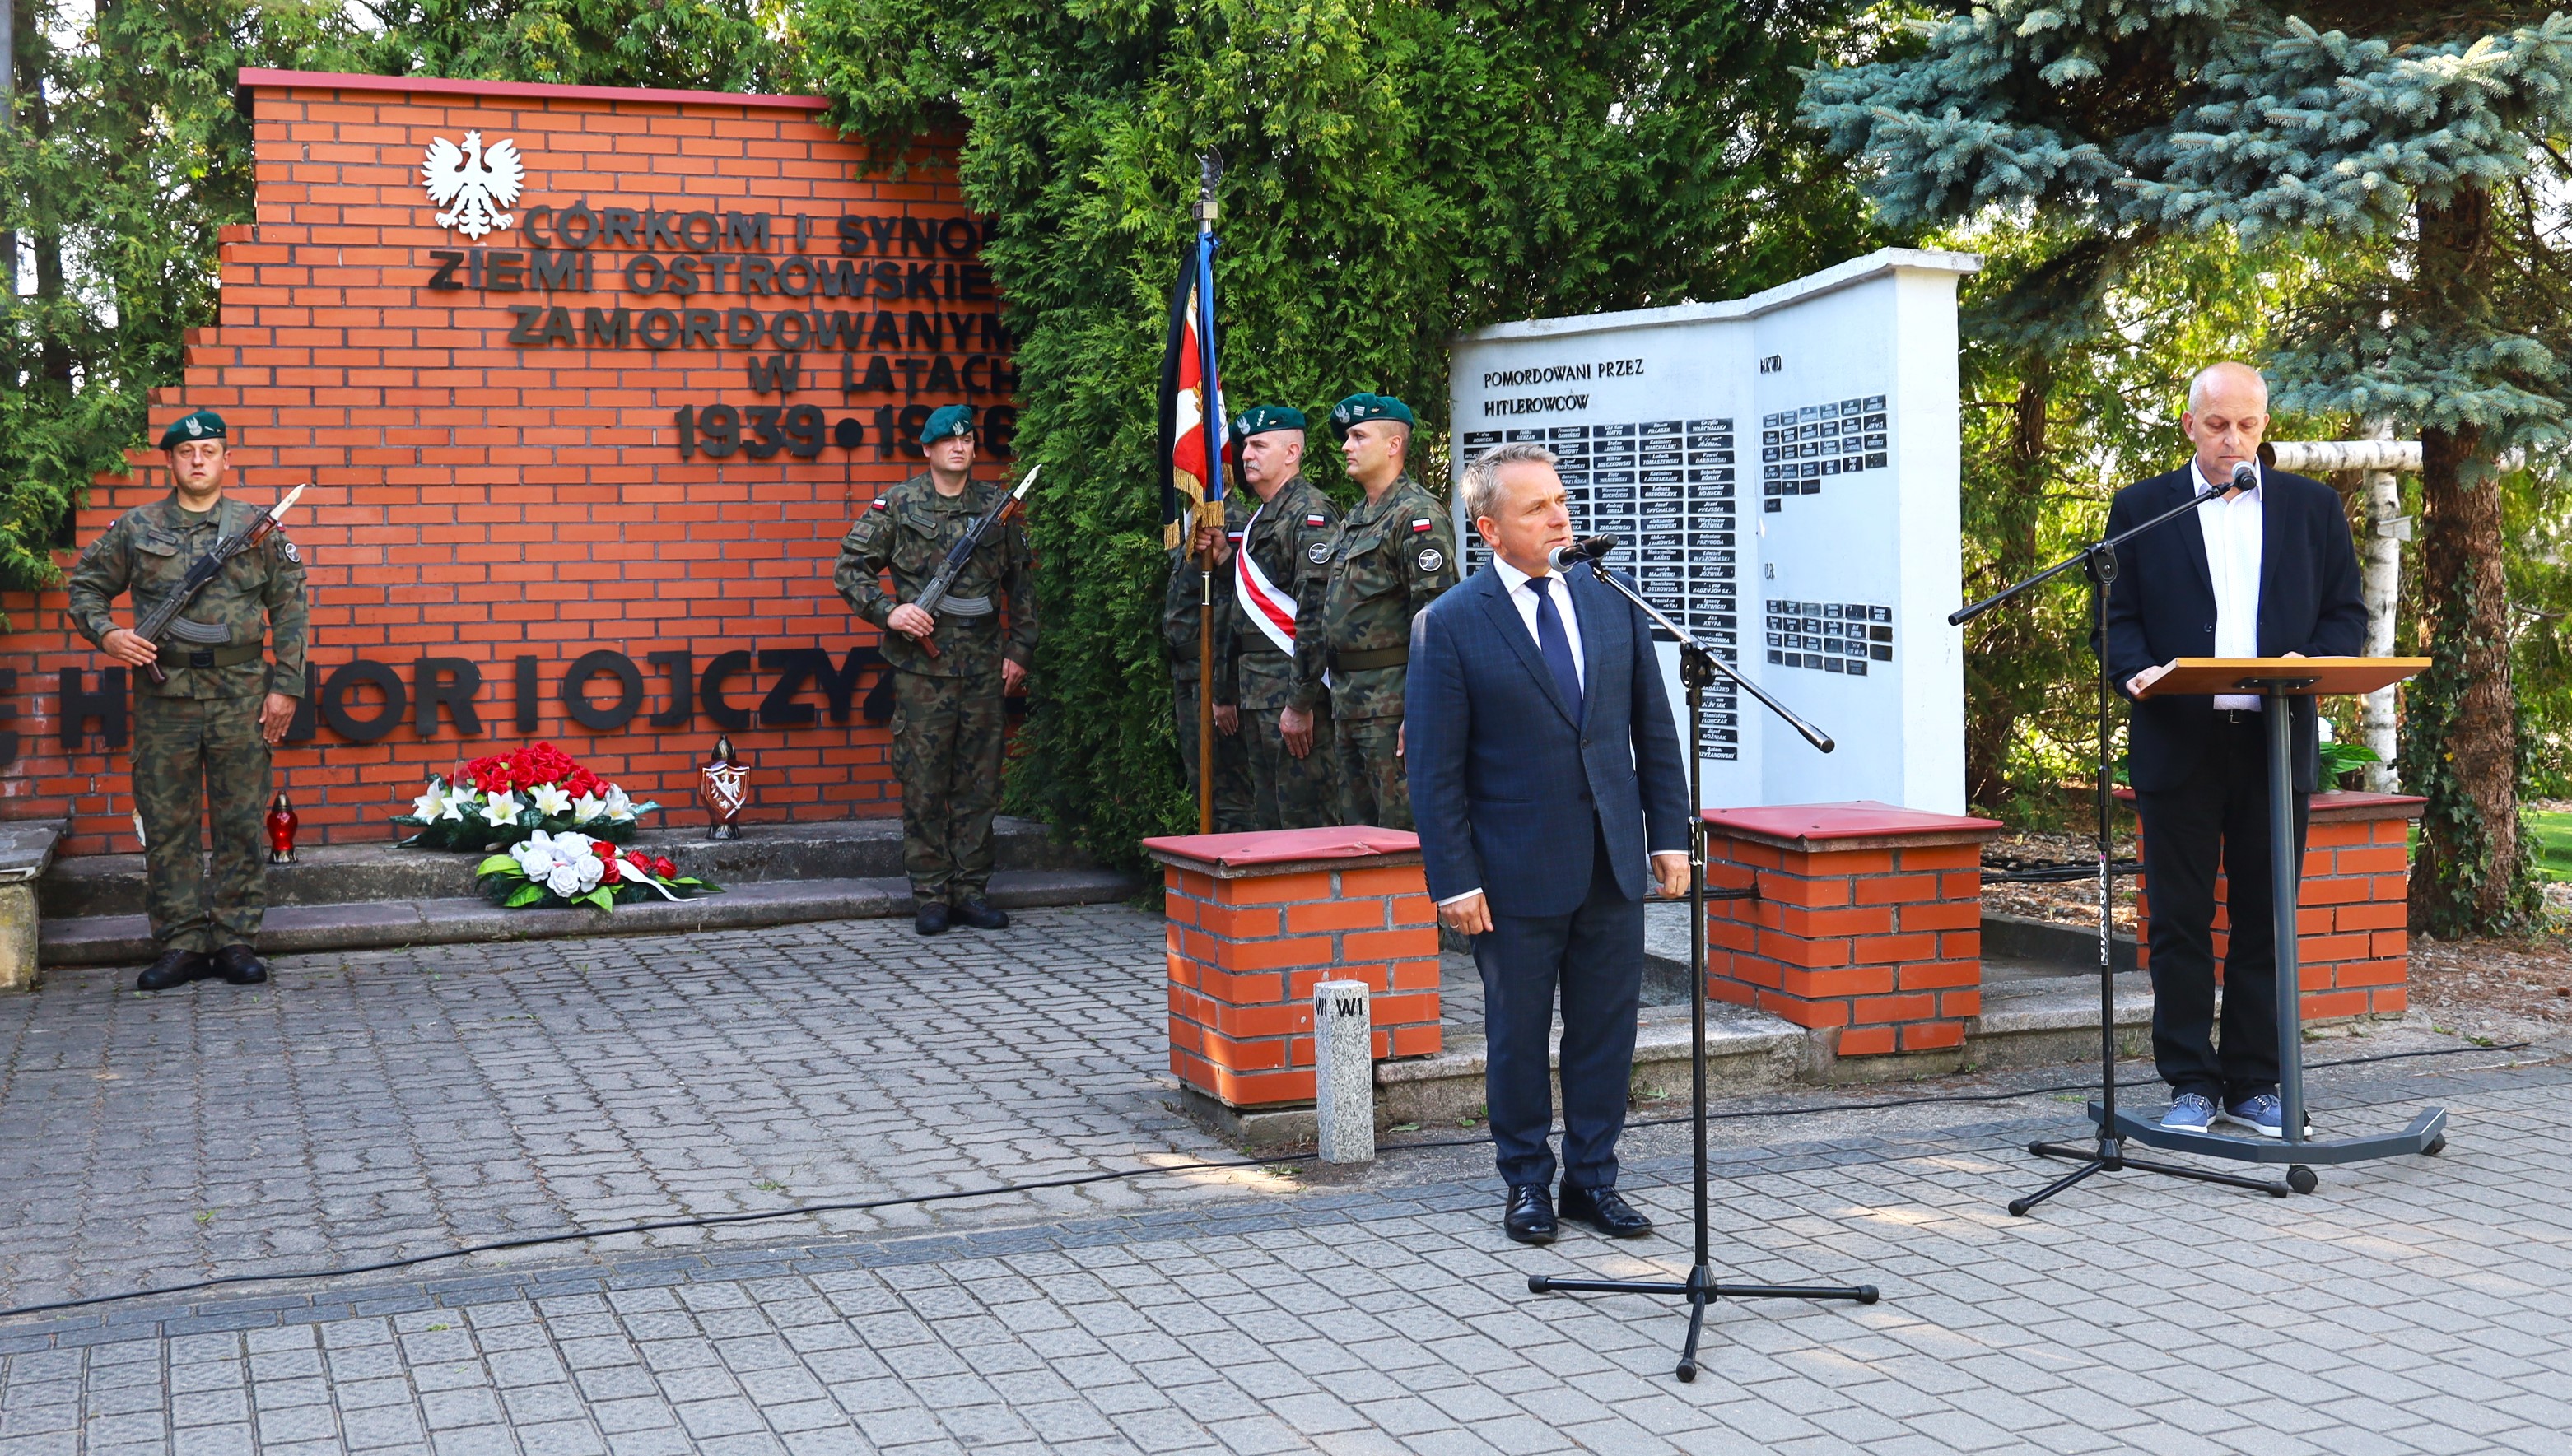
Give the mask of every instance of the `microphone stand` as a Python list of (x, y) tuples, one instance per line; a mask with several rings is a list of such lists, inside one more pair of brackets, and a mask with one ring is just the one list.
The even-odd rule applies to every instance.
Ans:
[(2090, 582), (2093, 629), (2099, 668), (2096, 714), (2097, 776), (2094, 799), (2098, 902), (2098, 967), (2100, 995), (2102, 1118), (2094, 1147), (2036, 1141), (2028, 1145), (2031, 1155), (2076, 1161), (2083, 1165), (2028, 1197), (2011, 1201), (2006, 1207), (2013, 1216), (2024, 1216), (2037, 1206), (2098, 1173), (2133, 1170), (2262, 1192), (2280, 1200), (2290, 1195), (2285, 1184), (2129, 1157), (2116, 1129), (2117, 1057), (2112, 959), (2113, 907), (2111, 828), (2111, 681), (2106, 659), (2106, 610), (2108, 594), (2118, 575), (2116, 548), (2223, 494), (2225, 488), (2210, 487), (2178, 506), (2115, 536), (2094, 543), (2043, 571), (1948, 616), (1949, 625), (1961, 625), (2081, 566)]
[(1557, 1278), (1542, 1274), (1528, 1276), (1530, 1292), (1630, 1293), (1682, 1297), (1689, 1307), (1689, 1321), (1675, 1374), (1678, 1381), (1693, 1382), (1698, 1369), (1697, 1354), (1708, 1304), (1716, 1298), (1800, 1298), (1877, 1303), (1876, 1286), (1814, 1286), (1723, 1283), (1711, 1271), (1708, 1203), (1706, 993), (1708, 951), (1706, 905), (1709, 898), (1755, 898), (1756, 890), (1707, 891), (1705, 870), (1707, 835), (1703, 813), (1700, 741), (1705, 686), (1718, 675), (1778, 716), (1814, 746), (1827, 754), (1835, 745), (1830, 737), (1741, 677), (1691, 635), (1608, 570), (1600, 558), (1616, 543), (1609, 538), (1583, 543), (1582, 555), (1598, 579), (1640, 610), (1679, 644), (1681, 678), (1687, 694), (1690, 811), (1693, 1206), (1694, 1257), (1684, 1282)]

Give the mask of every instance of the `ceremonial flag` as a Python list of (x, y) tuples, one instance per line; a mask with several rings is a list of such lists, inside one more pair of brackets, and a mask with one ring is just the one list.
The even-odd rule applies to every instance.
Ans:
[(1159, 396), (1160, 460), (1165, 549), (1183, 547), (1203, 503), (1223, 500), (1222, 463), (1227, 440), (1217, 361), (1212, 261), (1216, 243), (1212, 232), (1201, 229), (1191, 240), (1172, 289)]

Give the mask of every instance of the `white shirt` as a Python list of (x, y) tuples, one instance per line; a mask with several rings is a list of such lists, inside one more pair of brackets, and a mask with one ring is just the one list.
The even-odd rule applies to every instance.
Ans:
[[(1538, 593), (1528, 584), (1534, 579), (1495, 554), (1492, 564), (1500, 573), (1509, 598), (1542, 653), (1542, 639), (1538, 629)], [(1586, 695), (1586, 663), (1578, 614), (1569, 598), (1567, 579), (1549, 569), (1544, 578), (1552, 583), (1548, 590), (1562, 619), (1569, 644), (1577, 683), (1582, 683)]]
[[(2201, 502), (2196, 510), (2204, 539), (2217, 612), (2214, 657), (2245, 659), (2258, 657), (2257, 629), (2264, 518), (2262, 489), (2257, 486), (2230, 498)], [(2259, 711), (2263, 700), (2253, 695), (2217, 695), (2212, 702), (2217, 710)], [(2192, 464), (2201, 489), (2213, 484)]]

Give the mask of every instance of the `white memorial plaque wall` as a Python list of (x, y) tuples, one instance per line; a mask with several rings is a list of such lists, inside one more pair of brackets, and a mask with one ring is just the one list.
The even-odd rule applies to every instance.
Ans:
[[(1635, 579), (1647, 599), (1717, 649), (1727, 664), (1837, 738), (1838, 750), (1824, 756), (1745, 695), (1712, 686), (1700, 744), (1709, 807), (1875, 799), (1939, 813), (1964, 811), (1962, 634), (1943, 620), (1960, 603), (1960, 423), (1955, 292), (1959, 278), (1979, 265), (1971, 254), (1888, 248), (1740, 300), (1496, 325), (1459, 338), (1451, 362), (1455, 469), (1505, 441), (1539, 442), (1558, 453), (1577, 532), (1620, 538), (1610, 563)], [(1484, 568), (1489, 555), (1456, 502), (1468, 573)], [(1662, 670), (1684, 732), (1675, 646), (1663, 643)]]

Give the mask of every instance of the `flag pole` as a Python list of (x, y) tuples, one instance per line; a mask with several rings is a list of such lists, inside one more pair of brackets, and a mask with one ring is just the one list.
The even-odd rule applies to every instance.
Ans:
[[(1219, 536), (1225, 519), (1220, 472), (1221, 404), (1215, 368), (1216, 344), (1212, 331), (1211, 274), (1212, 232), (1217, 214), (1215, 191), (1220, 169), (1219, 159), (1211, 152), (1200, 156), (1200, 195), (1193, 211), (1198, 230), (1196, 305), (1199, 313), (1201, 432), (1206, 458), (1196, 525), (1212, 524)], [(1211, 833), (1214, 825), (1214, 671), (1213, 634), (1215, 547), (1211, 541), (1200, 559), (1201, 583), (1199, 623), (1198, 731), (1198, 832)]]

